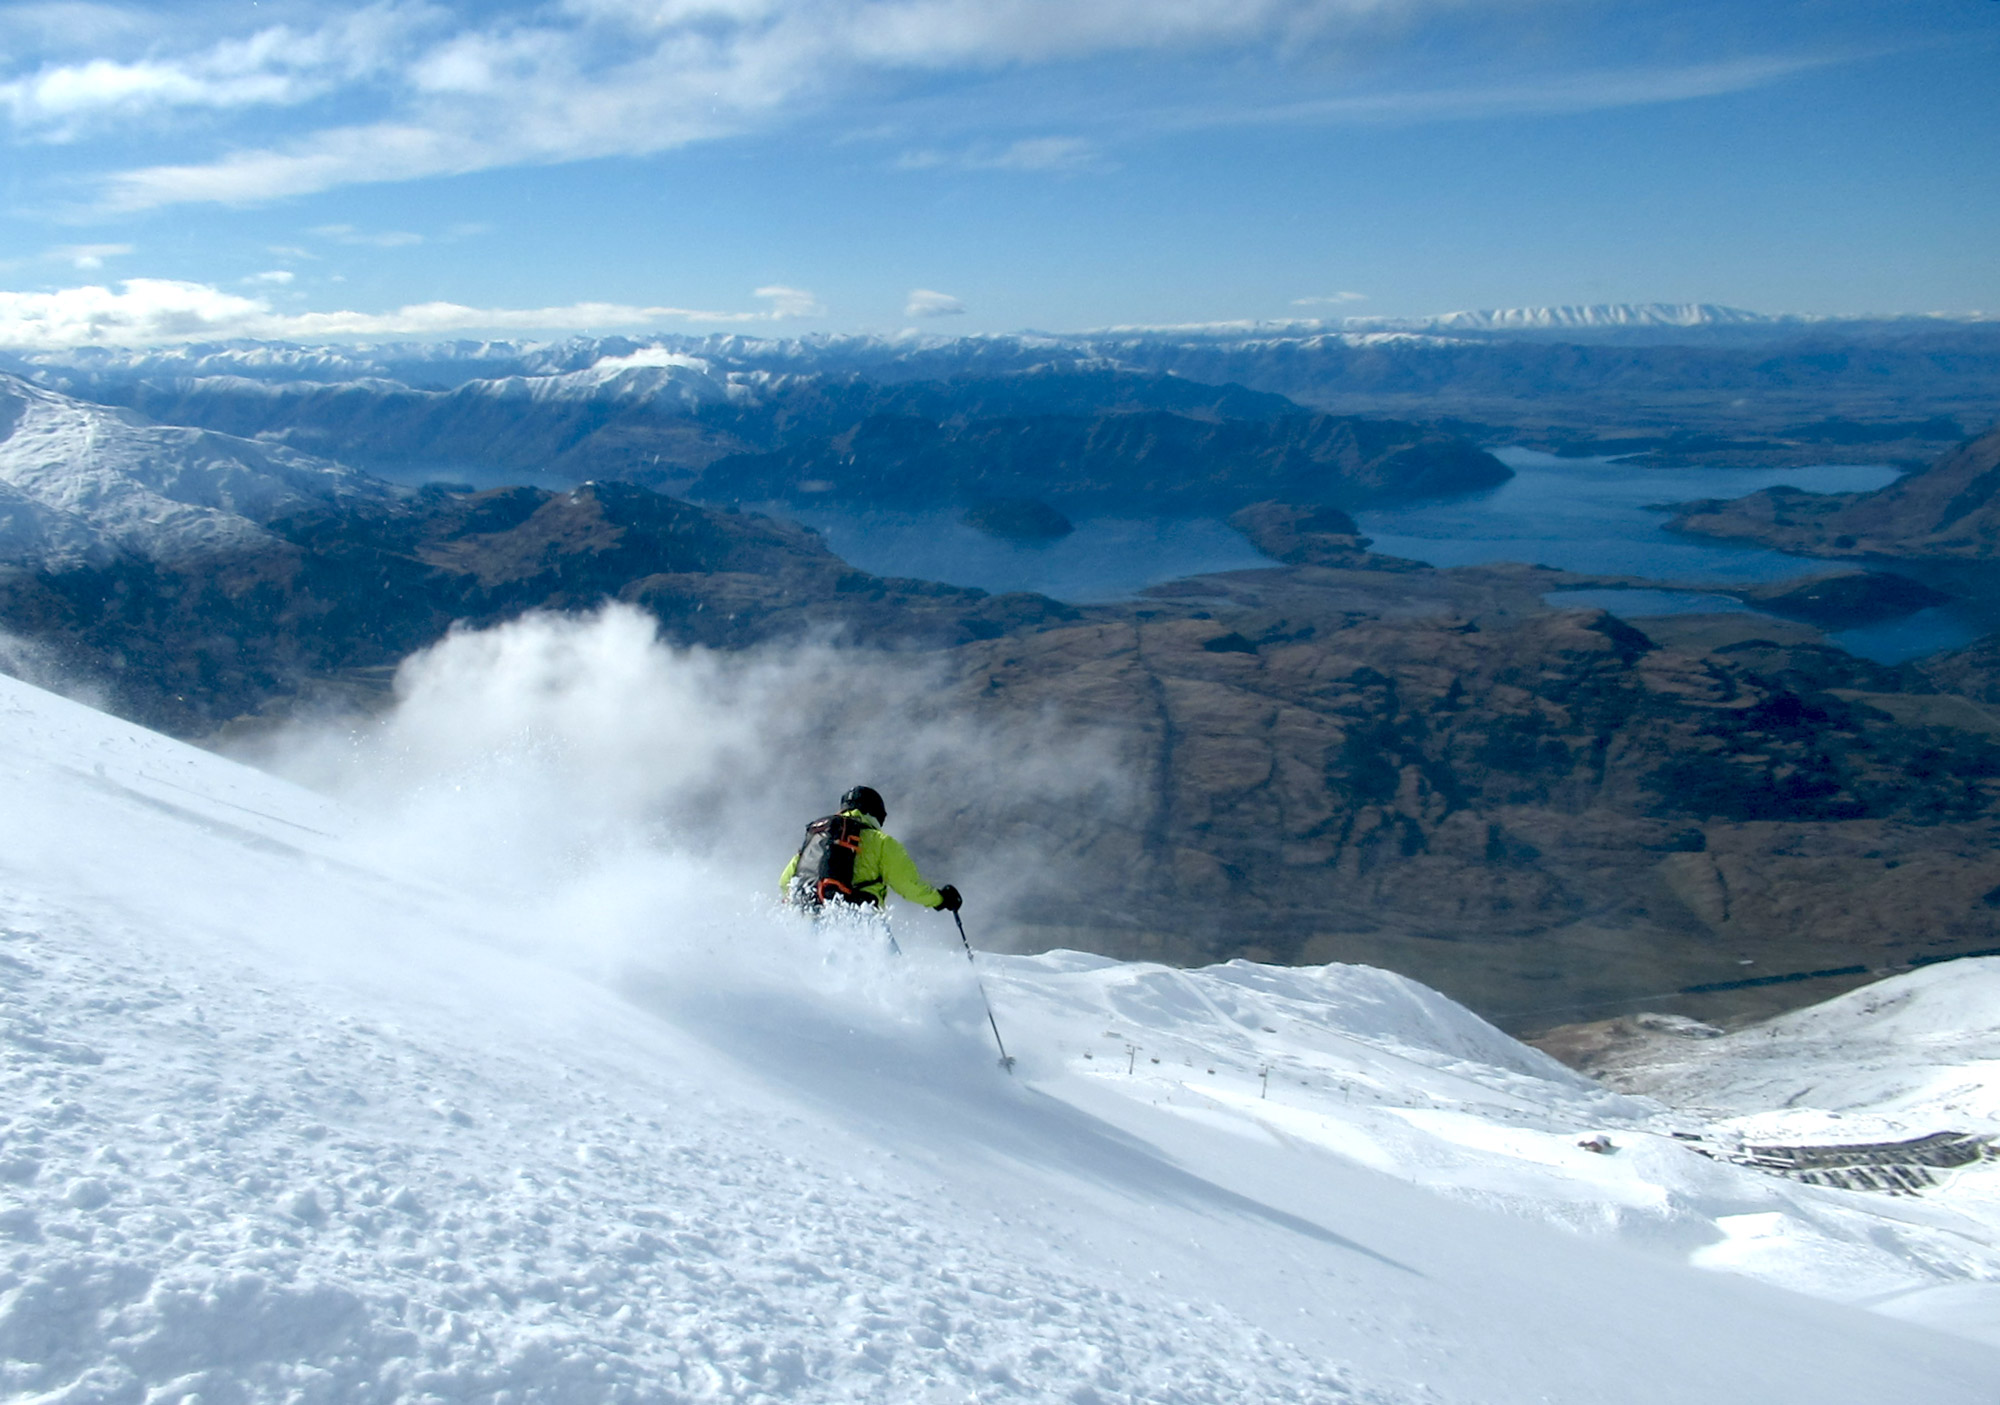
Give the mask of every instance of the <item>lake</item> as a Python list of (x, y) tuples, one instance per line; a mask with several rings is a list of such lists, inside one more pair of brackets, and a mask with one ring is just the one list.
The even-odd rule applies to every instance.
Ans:
[[(1668, 583), (1696, 584), (1757, 583), (1799, 578), (1846, 568), (1848, 564), (1669, 533), (1657, 504), (1703, 498), (1733, 498), (1780, 485), (1824, 493), (1870, 491), (1896, 480), (1900, 471), (1886, 465), (1820, 465), (1790, 469), (1648, 468), (1601, 458), (1572, 459), (1511, 447), (1495, 452), (1517, 475), (1506, 484), (1474, 494), (1356, 512), (1354, 516), (1378, 551), (1446, 566), (1517, 560), (1588, 574), (1637, 576)], [(1884, 623), (1828, 633), (1828, 640), (1862, 657), (1892, 664), (1963, 646), (2000, 629), (2000, 594), (1992, 570), (1897, 564), (1887, 568), (1967, 598)], [(1555, 591), (1544, 597), (1550, 604), (1599, 607), (1632, 619), (1691, 613), (1758, 613), (1734, 600), (1690, 591), (1642, 590)]]
[[(1749, 584), (1804, 577), (1842, 568), (1838, 563), (1669, 533), (1658, 504), (1702, 498), (1731, 498), (1783, 484), (1814, 492), (1866, 492), (1894, 482), (1900, 471), (1886, 465), (1821, 465), (1788, 469), (1651, 468), (1600, 458), (1568, 458), (1510, 447), (1496, 453), (1516, 474), (1509, 482), (1477, 493), (1358, 511), (1353, 515), (1377, 551), (1447, 567), (1514, 560), (1590, 574), (1639, 576), (1671, 585)], [(931, 579), (994, 591), (1034, 591), (1080, 604), (1128, 599), (1149, 585), (1210, 572), (1268, 567), (1275, 564), (1220, 520), (1081, 517), (1073, 534), (1056, 542), (1024, 544), (996, 539), (965, 525), (954, 508), (908, 513), (810, 507), (789, 514), (822, 532), (831, 550), (870, 573)], [(1942, 580), (1928, 567), (1896, 567), (1907, 574), (1975, 599), (1828, 636), (1851, 652), (1883, 662), (1897, 662), (1964, 645), (2000, 628), (2000, 596), (1987, 573)], [(1634, 619), (1676, 613), (1749, 611), (1728, 597), (1664, 589), (1551, 593), (1550, 604), (1597, 605)]]
[[(1701, 498), (1731, 498), (1782, 484), (1816, 492), (1869, 491), (1894, 481), (1899, 471), (1885, 465), (1826, 465), (1773, 470), (1644, 468), (1602, 458), (1564, 458), (1527, 449), (1496, 450), (1516, 476), (1498, 487), (1453, 497), (1356, 511), (1355, 518), (1377, 551), (1446, 567), (1518, 560), (1587, 574), (1640, 576), (1667, 586), (1770, 582), (1841, 569), (1841, 564), (1669, 533), (1655, 505)], [(1271, 567), (1276, 564), (1220, 519), (1081, 515), (1072, 534), (1053, 542), (1023, 543), (995, 538), (967, 525), (956, 508), (905, 511), (763, 506), (819, 530), (831, 550), (861, 570), (1002, 592), (1030, 591), (1081, 604), (1127, 600), (1152, 585), (1200, 574)], [(1939, 568), (1897, 565), (1894, 569), (1967, 599), (1898, 620), (1830, 635), (1835, 643), (1865, 657), (1891, 663), (1961, 646), (2000, 628), (2000, 575), (1994, 567)], [(1734, 600), (1687, 591), (1552, 592), (1551, 604), (1597, 605), (1634, 619), (1673, 613), (1746, 611)], [(394, 477), (411, 484), (445, 477), (489, 488), (503, 481), (549, 488), (573, 487), (567, 481), (455, 469), (408, 470)]]
[[(1829, 565), (1758, 547), (1713, 543), (1667, 533), (1653, 504), (1707, 497), (1735, 497), (1780, 483), (1820, 492), (1871, 490), (1895, 480), (1898, 470), (1880, 465), (1827, 465), (1791, 470), (1663, 469), (1629, 467), (1607, 459), (1568, 459), (1512, 447), (1497, 452), (1516, 474), (1508, 483), (1470, 494), (1358, 511), (1353, 515), (1380, 552), (1446, 566), (1522, 560), (1590, 574), (1636, 575), (1669, 582), (1710, 583), (1771, 581), (1823, 572)], [(778, 509), (821, 531), (831, 549), (857, 567), (875, 574), (924, 578), (997, 592), (1030, 590), (1082, 604), (1124, 599), (1152, 584), (1209, 572), (1267, 567), (1274, 564), (1220, 520), (1080, 516), (1074, 534), (1053, 543), (1017, 543), (993, 538), (961, 522), (956, 508), (906, 512), (829, 507)]]
[(1071, 535), (1050, 542), (1020, 543), (996, 538), (963, 523), (958, 508), (913, 512), (815, 508), (765, 510), (778, 511), (820, 531), (829, 549), (859, 569), (875, 574), (932, 580), (994, 592), (1032, 591), (1073, 603), (1102, 603), (1130, 598), (1148, 586), (1192, 575), (1275, 566), (1227, 523), (1214, 519), (1145, 519), (1104, 516), (1082, 518)]
[(1666, 469), (1634, 466), (1603, 458), (1568, 458), (1510, 447), (1495, 452), (1516, 477), (1494, 488), (1450, 498), (1360, 510), (1352, 515), (1378, 551), (1449, 567), (1511, 560), (1589, 574), (1641, 576), (1662, 581), (1697, 583), (1758, 583), (1816, 574), (1833, 568), (1829, 564), (1764, 548), (1685, 537), (1665, 531), (1666, 513), (1650, 510), (1654, 505), (1703, 498), (1733, 498), (1782, 484), (1817, 493), (1871, 491), (1896, 480), (1900, 471), (1884, 465), (1822, 465), (1792, 469)]

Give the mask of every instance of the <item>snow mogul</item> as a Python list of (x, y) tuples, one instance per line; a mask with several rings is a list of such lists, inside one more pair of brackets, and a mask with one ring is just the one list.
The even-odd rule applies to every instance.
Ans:
[(799, 849), (780, 875), (786, 904), (817, 917), (830, 911), (881, 909), (890, 890), (919, 906), (956, 914), (962, 906), (959, 892), (949, 884), (937, 889), (927, 883), (901, 843), (881, 829), (887, 809), (879, 792), (868, 786), (853, 786), (840, 799), (840, 812), (811, 821)]

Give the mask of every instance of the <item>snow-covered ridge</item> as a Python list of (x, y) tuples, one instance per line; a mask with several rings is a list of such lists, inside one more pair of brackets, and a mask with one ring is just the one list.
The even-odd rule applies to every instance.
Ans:
[(1416, 326), (1485, 331), (1765, 325), (1813, 320), (1794, 316), (1782, 317), (1708, 303), (1652, 304), (1626, 304), (1572, 305), (1454, 312), (1415, 320)]
[(644, 404), (669, 413), (691, 411), (704, 405), (755, 400), (768, 376), (760, 372), (716, 372), (706, 360), (650, 347), (628, 356), (609, 355), (580, 370), (537, 375), (520, 375), (472, 381), (455, 393), (504, 400), (558, 401), (591, 399)]
[(1196, 334), (1208, 339), (1240, 337), (1246, 340), (1263, 340), (1278, 332), (1304, 336), (1332, 330), (1363, 334), (1372, 330), (1395, 331), (1421, 335), (1442, 331), (1543, 331), (1800, 324), (1834, 319), (1784, 314), (1772, 315), (1710, 303), (1649, 303), (1574, 305), (1455, 311), (1421, 316), (1360, 315), (1329, 319), (1311, 318), (1272, 322), (1248, 320), (1180, 324), (1112, 326), (1090, 336), (1152, 336), (1166, 338)]
[[(0, 1385), (19, 1399), (678, 1401), (1472, 1402), (1935, 1401), (1989, 1400), (2000, 1352), (1747, 1281), (1756, 1274), (1845, 1301), (1996, 1273), (1962, 1205), (1820, 1191), (1702, 1158), (1674, 1141), (1656, 1108), (1599, 1090), (1413, 982), (1364, 968), (1171, 970), (1068, 954), (983, 960), (987, 989), (1021, 1064), (1013, 1079), (996, 1068), (977, 993), (952, 936), (906, 921), (900, 962), (846, 934), (797, 931), (728, 891), (660, 907), (617, 962), (592, 957), (620, 906), (599, 873), (575, 905), (490, 900), (406, 870), (369, 841), (367, 816), (4, 678), (0, 682), (0, 1028), (9, 1090), (0, 1143)], [(1743, 1248), (1715, 1275), (1676, 1263), (1719, 1243)], [(1608, 1131), (1613, 1155), (1576, 1144)]]
[(136, 416), (78, 400), (0, 373), (0, 565), (58, 568), (82, 564), (103, 564), (121, 554), (166, 560), (269, 540), (259, 524), (308, 502), (388, 496), (389, 486), (351, 469), (276, 446), (200, 430), (152, 425)]

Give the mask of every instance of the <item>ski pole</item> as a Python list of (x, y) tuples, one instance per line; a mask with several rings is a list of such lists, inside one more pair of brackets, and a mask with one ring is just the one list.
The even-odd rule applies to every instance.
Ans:
[[(975, 984), (979, 991), (1000, 1055), (1001, 1066), (1011, 1073), (1015, 1060), (1007, 1053), (995, 1020), (990, 1001), (984, 989), (982, 980), (975, 974)], [(970, 965), (977, 966), (960, 915), (954, 910), (952, 914)]]

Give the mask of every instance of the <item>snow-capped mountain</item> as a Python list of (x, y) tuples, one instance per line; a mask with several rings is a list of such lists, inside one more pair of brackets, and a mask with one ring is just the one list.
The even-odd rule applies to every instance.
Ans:
[(642, 403), (661, 411), (691, 411), (708, 404), (754, 402), (770, 376), (762, 372), (723, 371), (704, 358), (658, 346), (646, 346), (627, 353), (606, 353), (580, 369), (551, 371), (545, 374), (521, 374), (469, 382), (460, 393), (475, 393), (499, 399), (562, 400), (600, 399)]
[(103, 564), (121, 555), (168, 559), (248, 546), (268, 538), (258, 524), (310, 502), (385, 498), (389, 486), (351, 469), (275, 446), (202, 430), (151, 425), (132, 414), (87, 403), (0, 373), (0, 565), (46, 567)]
[[(0, 678), (0, 994), (11, 1096), (0, 1138), (0, 1383), (20, 1400), (578, 1401), (1523, 1402), (1985, 1402), (2000, 1368), (1996, 1323), (1953, 1302), (1953, 1337), (1851, 1306), (1891, 1295), (1920, 1320), (1927, 1290), (1996, 1278), (1994, 1168), (1968, 1166), (1938, 1192), (1901, 1200), (1802, 1184), (1729, 1163), (1700, 1115), (1606, 1092), (1411, 981), (1362, 967), (1169, 969), (1062, 953), (965, 961), (952, 932), (926, 913), (900, 919), (901, 960), (854, 931), (798, 929), (665, 829), (644, 842), (569, 851), (491, 888), (466, 887), (461, 866), (488, 852), (510, 808), (545, 826), (554, 807), (616, 801), (575, 791), (576, 767), (621, 721), (578, 710), (576, 738), (523, 727), (518, 757), (482, 757), (441, 784), (406, 745), (394, 767), (424, 828), (398, 832), (372, 803), (347, 806)], [(1990, 1095), (1952, 1110), (1960, 1129), (2000, 1131)], [(1020, 1066), (997, 1068), (976, 972)], [(553, 756), (564, 794), (530, 784)], [(407, 676), (413, 707), (437, 670)]]
[(1250, 419), (1317, 411), (1508, 425), (1536, 401), (1534, 416), (1638, 424), (1790, 432), (1823, 419), (1984, 415), (2000, 350), (2000, 322), (1944, 318), (1847, 319), (1770, 315), (1705, 304), (1642, 304), (1471, 311), (1424, 317), (1103, 329), (1075, 334), (584, 337), (544, 343), (470, 342), (313, 347), (245, 342), (158, 349), (91, 348), (0, 353), (0, 365), (53, 390), (138, 410), (157, 421), (268, 439), (371, 468), (520, 475), (522, 451), (551, 479), (629, 477), (661, 464), (672, 487), (721, 455), (778, 448), (797, 435), (836, 434), (874, 414), (913, 414), (937, 420), (1149, 410)]

